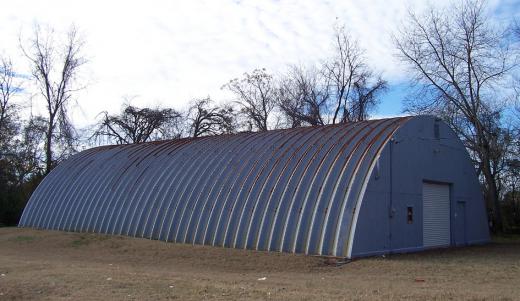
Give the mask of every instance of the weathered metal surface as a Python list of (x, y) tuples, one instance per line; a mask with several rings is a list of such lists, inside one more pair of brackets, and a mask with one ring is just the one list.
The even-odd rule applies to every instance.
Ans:
[(21, 218), (20, 226), (59, 230), (116, 234), (179, 242), (252, 249), (338, 256), (347, 256), (351, 238), (355, 212), (380, 151), (391, 137), (409, 118), (393, 118), (338, 125), (281, 130), (137, 144), (133, 145), (99, 147), (84, 151), (63, 162), (50, 173), (33, 194)]

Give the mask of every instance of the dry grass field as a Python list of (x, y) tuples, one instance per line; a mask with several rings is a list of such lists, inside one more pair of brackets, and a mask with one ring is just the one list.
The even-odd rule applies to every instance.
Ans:
[(501, 239), (489, 245), (427, 252), (422, 253), (362, 259), (338, 266), (317, 257), (176, 244), (132, 238), (11, 228), (0, 228), (0, 300), (203, 300), (207, 299), (230, 300), (252, 299), (257, 300), (433, 300), (520, 300), (520, 239)]

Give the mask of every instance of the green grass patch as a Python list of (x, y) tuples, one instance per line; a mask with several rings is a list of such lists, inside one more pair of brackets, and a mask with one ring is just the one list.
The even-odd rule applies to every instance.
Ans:
[(33, 236), (28, 236), (20, 235), (9, 239), (8, 239), (9, 241), (20, 242), (28, 242), (33, 241), (37, 238)]
[(79, 234), (75, 235), (76, 239), (74, 239), (71, 243), (73, 247), (79, 247), (91, 244), (92, 243), (103, 242), (101, 241), (109, 240), (111, 237), (107, 235), (94, 234), (90, 233), (85, 233), (83, 234)]
[(71, 244), (74, 247), (79, 247), (89, 245), (91, 241), (87, 237), (82, 235), (79, 238), (72, 241)]

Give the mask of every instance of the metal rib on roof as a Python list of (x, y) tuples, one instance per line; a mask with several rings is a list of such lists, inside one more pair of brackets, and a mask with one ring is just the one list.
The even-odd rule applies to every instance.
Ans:
[(393, 118), (346, 124), (249, 133), (95, 148), (78, 153), (55, 168), (38, 187), (31, 197), (24, 211), (19, 225), (25, 227), (123, 235), (178, 242), (263, 250), (339, 256), (347, 256), (350, 252), (359, 206), (373, 167), (381, 151), (392, 135), (409, 118)]

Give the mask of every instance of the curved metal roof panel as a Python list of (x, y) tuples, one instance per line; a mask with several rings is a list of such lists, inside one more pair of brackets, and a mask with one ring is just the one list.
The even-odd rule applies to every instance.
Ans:
[(175, 140), (128, 145), (98, 147), (78, 153), (55, 168), (44, 180), (32, 195), (24, 211), (19, 225), (25, 227), (123, 235), (178, 242), (263, 250), (339, 256), (347, 256), (355, 209), (363, 193), (375, 162), (381, 151), (392, 135), (409, 118), (405, 117), (335, 125)]

